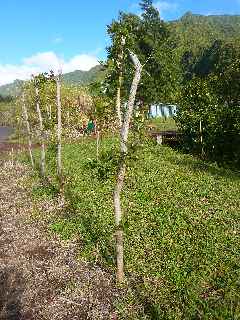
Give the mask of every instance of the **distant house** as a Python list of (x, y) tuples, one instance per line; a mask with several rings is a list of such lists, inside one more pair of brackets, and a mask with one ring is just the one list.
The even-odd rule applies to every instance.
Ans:
[(170, 105), (160, 104), (158, 105), (151, 105), (149, 109), (149, 118), (164, 117), (166, 118), (175, 116), (177, 111), (177, 106), (173, 105)]

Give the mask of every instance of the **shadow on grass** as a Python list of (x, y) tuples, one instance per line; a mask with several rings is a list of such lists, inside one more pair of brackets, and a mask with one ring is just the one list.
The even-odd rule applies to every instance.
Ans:
[(171, 148), (181, 155), (181, 159), (180, 157), (171, 157), (169, 160), (170, 162), (180, 166), (188, 168), (194, 171), (202, 172), (207, 173), (213, 176), (220, 177), (233, 180), (239, 180), (240, 178), (240, 171), (236, 168), (237, 169), (230, 167), (221, 167), (215, 162), (213, 162), (200, 158), (196, 155), (192, 155), (183, 151), (181, 148)]
[(22, 311), (21, 298), (24, 291), (24, 282), (21, 273), (13, 268), (9, 267), (4, 267), (6, 268), (0, 269), (0, 319), (5, 320), (22, 320), (33, 319), (31, 315), (23, 314)]
[(64, 198), (67, 200), (60, 217), (58, 216), (52, 224), (51, 229), (59, 234), (64, 239), (69, 239), (76, 236), (79, 237), (81, 243), (83, 255), (90, 261), (99, 262), (105, 266), (109, 266), (112, 267), (115, 263), (114, 259), (115, 255), (115, 248), (112, 240), (114, 231), (110, 226), (107, 231), (101, 228), (100, 216), (98, 221), (98, 215), (92, 213), (90, 208), (86, 211), (79, 209), (78, 204), (82, 202), (81, 197), (73, 192), (74, 188), (71, 184), (66, 184), (64, 188)]

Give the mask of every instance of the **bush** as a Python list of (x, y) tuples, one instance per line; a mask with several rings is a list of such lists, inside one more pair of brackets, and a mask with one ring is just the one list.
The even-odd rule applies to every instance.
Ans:
[[(176, 119), (178, 125), (183, 134), (183, 149), (194, 154), (202, 154), (205, 158), (216, 162), (220, 165), (231, 166), (231, 167), (240, 168), (240, 129), (239, 125), (240, 121), (240, 107), (239, 105), (224, 103), (219, 96), (214, 93), (217, 79), (198, 79), (196, 78), (190, 82), (183, 90), (180, 105)], [(200, 120), (202, 124), (202, 135), (203, 143), (201, 143)]]

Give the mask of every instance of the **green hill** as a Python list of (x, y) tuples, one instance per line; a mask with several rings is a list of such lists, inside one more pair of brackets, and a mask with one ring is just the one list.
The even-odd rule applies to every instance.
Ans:
[[(203, 49), (210, 47), (215, 40), (232, 40), (236, 42), (240, 40), (240, 15), (213, 15), (207, 16), (190, 13), (192, 12), (187, 12), (183, 17), (177, 20), (169, 22), (168, 23), (170, 34), (169, 43), (174, 52), (174, 57), (175, 63), (181, 63), (181, 59), (185, 53), (190, 52), (194, 55)], [(97, 65), (88, 71), (83, 71), (77, 70), (63, 75), (63, 79), (66, 84), (83, 85), (87, 85), (92, 82), (104, 78), (104, 72), (101, 66)], [(19, 80), (15, 80), (13, 83), (2, 86), (0, 86), (0, 95), (5, 96), (15, 96), (19, 94), (23, 81)]]
[(82, 85), (86, 85), (97, 80), (100, 80), (103, 76), (104, 73), (103, 70), (102, 66), (98, 65), (88, 70), (90, 71), (85, 71), (77, 70), (63, 75), (63, 79), (64, 83), (69, 84)]
[[(73, 72), (67, 73), (63, 75), (63, 82), (67, 84), (78, 85), (87, 85), (92, 82), (100, 79), (103, 78), (104, 74), (103, 67), (99, 65), (98, 65), (88, 70), (90, 71), (83, 71), (77, 70)], [(18, 95), (21, 91), (21, 88), (24, 82), (24, 81), (20, 80), (16, 80), (12, 83), (1, 86), (0, 87), (0, 96), (5, 97), (10, 96), (14, 97)]]
[(0, 87), (0, 96), (5, 97), (10, 97), (8, 96), (15, 97), (20, 93), (22, 85), (23, 85), (24, 81), (20, 80), (16, 80), (12, 83), (1, 86)]
[(205, 48), (210, 45), (216, 40), (226, 40), (239, 38), (240, 32), (240, 15), (212, 15), (208, 16), (193, 14), (190, 12), (188, 12), (180, 19), (169, 23), (170, 30), (172, 33), (171, 40), (175, 46), (182, 50), (192, 49), (197, 49), (200, 47)]

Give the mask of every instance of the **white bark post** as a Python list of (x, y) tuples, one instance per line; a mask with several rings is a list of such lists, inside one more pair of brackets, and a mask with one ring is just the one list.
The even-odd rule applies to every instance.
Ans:
[(119, 128), (121, 128), (122, 122), (121, 103), (121, 92), (123, 73), (123, 62), (124, 52), (125, 38), (123, 35), (121, 38), (121, 46), (118, 58), (117, 65), (118, 63), (119, 73), (118, 84), (116, 100), (116, 109), (118, 121)]
[(130, 56), (133, 62), (135, 69), (135, 73), (134, 78), (132, 82), (127, 108), (120, 130), (120, 148), (122, 159), (120, 164), (115, 188), (114, 193), (114, 206), (116, 229), (116, 250), (117, 268), (116, 277), (118, 283), (122, 283), (124, 279), (124, 272), (123, 249), (123, 231), (121, 223), (122, 223), (122, 219), (121, 198), (120, 200), (121, 192), (123, 187), (126, 170), (126, 165), (125, 161), (128, 150), (127, 144), (128, 140), (128, 136), (130, 123), (132, 116), (135, 100), (137, 90), (140, 79), (141, 78), (142, 66), (136, 55), (130, 52)]
[(61, 73), (60, 71), (57, 77), (56, 76), (57, 95), (57, 139), (57, 172), (60, 184), (61, 188), (62, 186), (62, 153), (61, 151), (62, 147), (61, 143), (62, 135), (62, 116), (61, 97)]
[(200, 127), (199, 128), (200, 132), (200, 136), (201, 150), (201, 156), (203, 157), (204, 156), (203, 141), (203, 136), (202, 125), (202, 121), (200, 118)]
[(97, 148), (96, 152), (97, 154), (96, 153), (97, 157), (97, 160), (99, 160), (99, 142), (100, 138), (99, 140), (100, 137), (99, 130), (97, 130), (96, 136), (97, 134), (96, 139), (96, 150)]
[(51, 121), (51, 105), (48, 105), (47, 103), (46, 108), (47, 113), (48, 117), (48, 120)]
[(40, 164), (40, 168), (41, 176), (44, 177), (45, 175), (45, 150), (44, 135), (44, 131), (42, 115), (40, 107), (39, 96), (39, 90), (38, 85), (35, 81), (35, 85), (36, 103), (36, 110), (38, 115), (40, 134), (41, 154)]
[(69, 130), (70, 124), (70, 114), (68, 109), (67, 114), (67, 124)]
[(53, 119), (52, 118), (52, 115), (51, 104), (49, 106), (49, 120)]
[(34, 169), (34, 161), (32, 152), (32, 148), (31, 133), (29, 119), (27, 109), (25, 102), (25, 94), (23, 91), (22, 98), (22, 105), (23, 115), (25, 122), (27, 130), (28, 138), (28, 146), (29, 154), (32, 166)]

